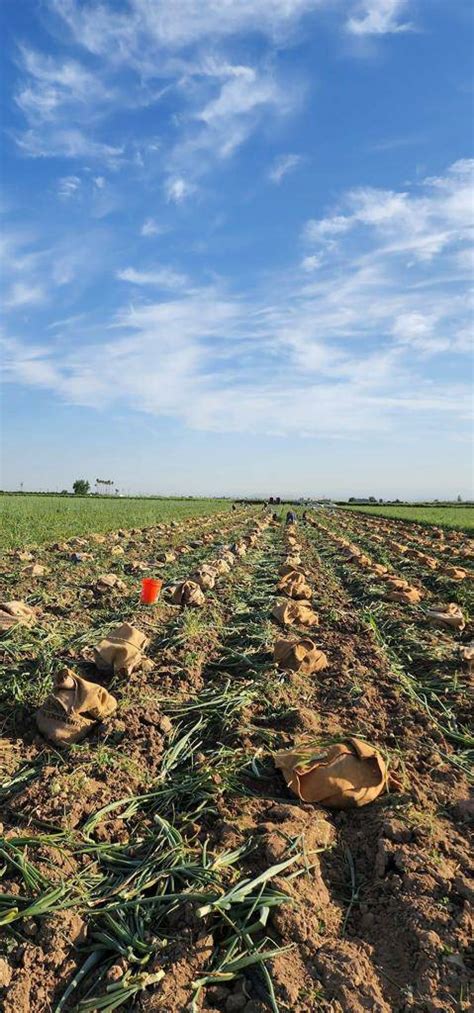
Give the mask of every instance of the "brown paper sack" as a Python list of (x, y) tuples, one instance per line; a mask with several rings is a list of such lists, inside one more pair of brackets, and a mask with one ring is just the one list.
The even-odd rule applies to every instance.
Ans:
[(212, 564), (213, 569), (214, 569), (218, 575), (227, 574), (231, 571), (231, 567), (227, 561), (223, 557), (215, 560)]
[(157, 554), (156, 558), (158, 562), (166, 564), (167, 563), (171, 563), (176, 561), (176, 552), (169, 550), (167, 551), (163, 551)]
[(458, 567), (452, 566), (446, 566), (440, 569), (440, 574), (449, 578), (453, 580), (460, 581), (465, 579), (468, 575), (466, 570)]
[(306, 639), (295, 641), (280, 639), (274, 643), (274, 660), (278, 667), (287, 671), (298, 672), (302, 674), (311, 674), (327, 667), (328, 661), (325, 653), (318, 649), (312, 640)]
[(38, 729), (46, 738), (58, 745), (68, 745), (80, 741), (97, 722), (111, 715), (116, 709), (117, 701), (105, 688), (95, 683), (87, 681), (68, 669), (64, 669), (56, 676), (54, 689), (36, 713), (35, 717)]
[(381, 755), (375, 748), (356, 738), (351, 738), (343, 742), (332, 745), (325, 749), (320, 747), (314, 742), (304, 743), (292, 750), (281, 751), (275, 754), (275, 764), (282, 772), (288, 786), (302, 801), (318, 803), (331, 808), (343, 809), (363, 806), (373, 801), (385, 788), (387, 777), (386, 765)]
[(205, 596), (199, 585), (194, 581), (188, 579), (180, 583), (172, 589), (171, 601), (175, 604), (181, 605), (202, 606), (205, 604)]
[(106, 593), (112, 590), (114, 590), (122, 592), (127, 590), (126, 584), (116, 574), (104, 574), (99, 577), (95, 586), (95, 590), (100, 593)]
[(300, 625), (309, 627), (319, 625), (319, 617), (307, 602), (285, 601), (286, 602), (277, 603), (272, 610), (272, 617), (284, 625)]
[(391, 590), (386, 596), (386, 601), (415, 604), (421, 600), (422, 595), (416, 588), (408, 588), (401, 590)]
[(410, 586), (409, 582), (402, 578), (390, 574), (385, 577), (385, 582), (390, 589), (397, 591), (408, 590)]
[(284, 577), (291, 573), (297, 572), (302, 573), (302, 571), (298, 569), (298, 566), (292, 561), (285, 561), (279, 568), (278, 572), (279, 576)]
[(148, 639), (142, 632), (128, 623), (124, 623), (110, 632), (94, 649), (94, 661), (99, 670), (114, 674), (123, 673), (129, 675), (140, 665), (142, 658), (142, 652), (148, 644)]
[(200, 568), (194, 573), (191, 575), (190, 579), (199, 585), (202, 590), (210, 590), (214, 588), (217, 574), (215, 570), (211, 567), (206, 565)]
[(472, 643), (465, 645), (459, 647), (459, 653), (462, 660), (466, 665), (468, 671), (470, 675), (474, 675), (474, 643), (470, 642)]
[(42, 576), (49, 572), (49, 568), (41, 564), (35, 563), (26, 566), (21, 572), (26, 576), (30, 576), (35, 577)]
[(33, 625), (37, 620), (35, 609), (21, 601), (14, 600), (0, 603), (0, 632), (4, 632), (17, 625)]
[(297, 571), (292, 571), (281, 579), (278, 585), (278, 590), (295, 599), (311, 600), (313, 594), (312, 590), (307, 583), (304, 575)]
[(454, 603), (441, 606), (438, 608), (427, 610), (427, 616), (430, 624), (437, 625), (442, 627), (463, 630), (465, 626), (465, 620), (462, 611), (458, 605)]

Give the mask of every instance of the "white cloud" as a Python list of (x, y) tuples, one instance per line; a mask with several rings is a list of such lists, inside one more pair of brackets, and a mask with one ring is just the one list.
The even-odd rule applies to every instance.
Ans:
[(73, 176), (62, 177), (58, 182), (58, 195), (63, 199), (68, 199), (72, 197), (77, 193), (81, 186), (81, 181), (79, 177), (72, 175)]
[(295, 169), (301, 162), (301, 156), (296, 154), (289, 153), (278, 156), (268, 173), (268, 178), (274, 183), (279, 184), (283, 178)]
[(145, 237), (150, 237), (162, 234), (167, 231), (165, 226), (160, 225), (152, 218), (147, 218), (143, 223), (140, 230), (140, 234)]
[(359, 244), (373, 232), (377, 235), (385, 255), (408, 255), (420, 261), (430, 261), (449, 248), (461, 250), (470, 239), (474, 225), (473, 218), (472, 184), (474, 167), (474, 160), (462, 160), (453, 164), (444, 177), (424, 179), (421, 193), (396, 192), (362, 187), (348, 192), (342, 204), (347, 210), (346, 214), (336, 213), (326, 218), (309, 220), (304, 227), (303, 237), (307, 243), (335, 248), (338, 238), (355, 231)]
[(187, 276), (169, 267), (164, 266), (154, 270), (148, 271), (139, 271), (130, 267), (117, 271), (117, 277), (121, 280), (140, 286), (151, 286), (173, 290), (183, 288), (188, 284), (188, 280)]
[(356, 6), (356, 13), (347, 20), (346, 27), (349, 32), (357, 36), (370, 35), (374, 36), (404, 32), (413, 28), (412, 23), (401, 20), (405, 13), (409, 0), (362, 0)]
[(19, 281), (13, 284), (9, 292), (5, 301), (6, 308), (10, 309), (18, 309), (29, 305), (42, 303), (45, 299), (45, 293), (40, 284), (29, 284), (25, 282)]
[(176, 52), (206, 40), (218, 42), (246, 32), (256, 32), (280, 43), (287, 40), (289, 32), (305, 14), (312, 12), (322, 5), (322, 0), (251, 0), (187, 0), (176, 5), (164, 0), (136, 0), (119, 13), (113, 4), (96, 4), (81, 6), (73, 0), (52, 0), (53, 9), (62, 16), (78, 41), (92, 53), (106, 54), (117, 60), (137, 61), (141, 58), (146, 68), (150, 47), (158, 47)]
[(117, 165), (124, 151), (123, 147), (114, 146), (95, 140), (79, 129), (71, 128), (54, 127), (47, 130), (30, 129), (17, 137), (17, 144), (29, 157), (61, 157), (74, 159), (83, 158), (105, 162), (113, 168)]
[(306, 272), (312, 272), (318, 269), (321, 265), (323, 261), (323, 255), (317, 254), (315, 255), (308, 255), (302, 259), (301, 264), (302, 269)]
[(167, 201), (178, 204), (182, 203), (198, 189), (194, 183), (181, 177), (176, 177), (174, 178), (169, 178), (165, 183), (165, 193)]
[(98, 190), (102, 190), (106, 185), (106, 179), (102, 176), (98, 176), (93, 178), (93, 182), (95, 186)]
[[(35, 384), (35, 369), (42, 385), (54, 360), (51, 388), (62, 398), (81, 405), (116, 404), (157, 415), (175, 417), (191, 428), (258, 433), (349, 435), (353, 433), (411, 432), (413, 426), (436, 426), (438, 415), (458, 426), (469, 416), (470, 388), (452, 368), (456, 357), (467, 355), (472, 307), (456, 258), (467, 240), (464, 191), (471, 164), (463, 162), (412, 191), (350, 191), (341, 203), (348, 208), (349, 227), (337, 232), (337, 246), (332, 230), (309, 230), (317, 251), (280, 275), (269, 274), (249, 293), (229, 294), (222, 282), (203, 288), (172, 268), (161, 266), (152, 269), (122, 268), (119, 278), (152, 294), (152, 299), (123, 307), (108, 324), (109, 340), (82, 342), (83, 320), (67, 330), (71, 350), (52, 357), (47, 349), (35, 357), (35, 366), (25, 367), (25, 355), (20, 354), (17, 373), (13, 354), (9, 375)], [(430, 243), (431, 231), (450, 237), (427, 262), (418, 244)], [(158, 301), (152, 286), (165, 288), (165, 297)], [(449, 362), (449, 372), (435, 364)]]

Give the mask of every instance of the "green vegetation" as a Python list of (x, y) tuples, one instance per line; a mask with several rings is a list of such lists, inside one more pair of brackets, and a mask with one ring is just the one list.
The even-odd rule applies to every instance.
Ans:
[(426, 524), (432, 524), (453, 529), (468, 531), (474, 531), (474, 506), (438, 506), (434, 505), (426, 506), (350, 506), (346, 508), (353, 511)]
[(24, 495), (0, 496), (1, 529), (0, 534), (0, 550), (29, 545), (42, 544), (95, 532), (105, 532), (122, 527), (139, 527), (215, 513), (231, 506), (227, 500), (211, 499), (181, 500), (177, 499), (125, 498), (68, 497)]

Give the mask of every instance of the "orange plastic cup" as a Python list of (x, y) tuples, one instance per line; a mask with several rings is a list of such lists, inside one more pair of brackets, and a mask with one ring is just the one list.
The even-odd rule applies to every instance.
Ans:
[(142, 581), (141, 602), (147, 604), (153, 604), (157, 601), (163, 582), (160, 578), (144, 578)]

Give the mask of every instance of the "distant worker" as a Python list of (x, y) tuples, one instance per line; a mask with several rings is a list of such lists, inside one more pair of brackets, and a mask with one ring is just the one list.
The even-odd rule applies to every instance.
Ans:
[(288, 511), (286, 517), (286, 525), (290, 525), (295, 524), (297, 519), (296, 514), (292, 511)]
[(236, 509), (236, 504), (234, 504), (236, 503), (232, 504), (232, 511), (236, 511), (237, 507)]

